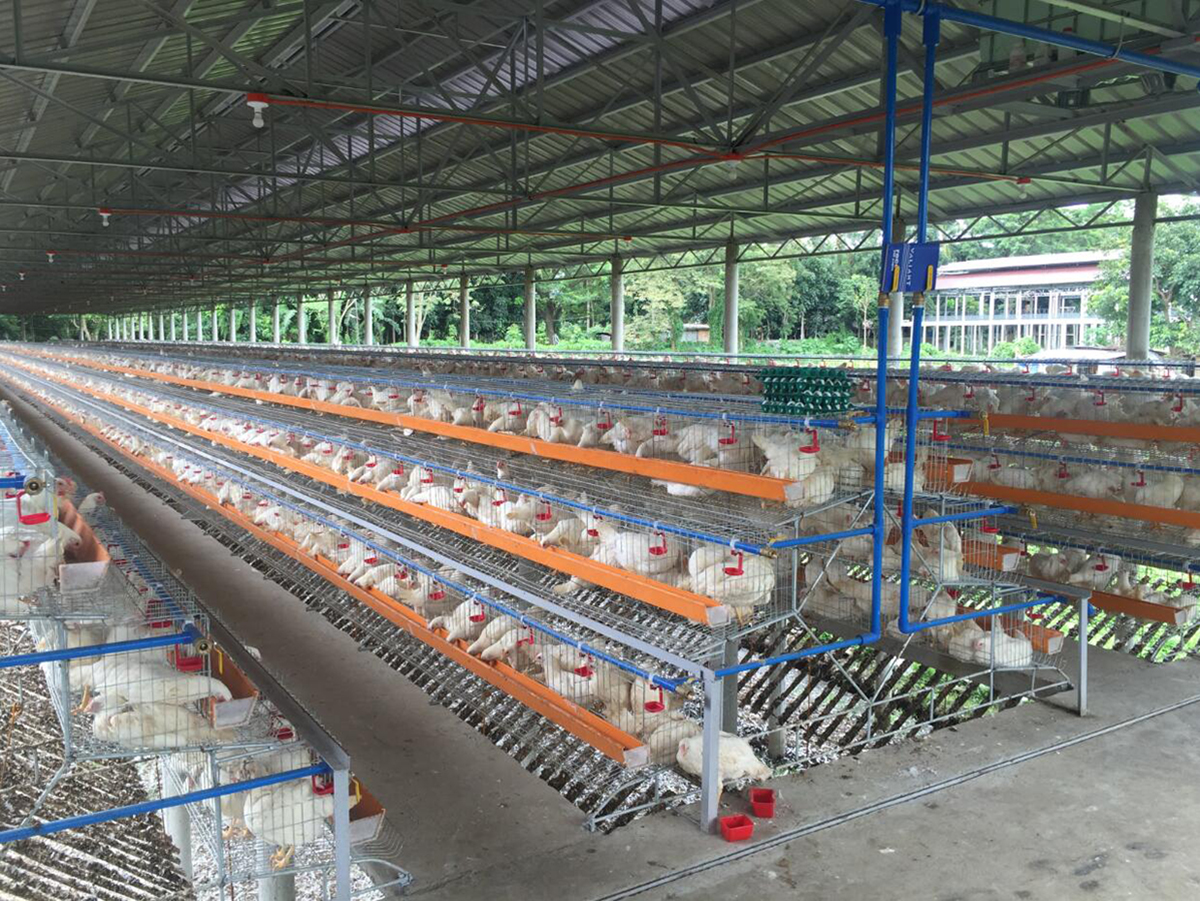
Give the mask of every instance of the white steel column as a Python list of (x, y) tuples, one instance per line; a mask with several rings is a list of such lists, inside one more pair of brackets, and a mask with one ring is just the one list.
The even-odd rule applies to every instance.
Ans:
[(176, 340), (176, 333), (177, 329), (176, 322), (176, 315), (174, 311), (171, 311), (169, 318), (169, 333), (170, 335), (169, 339), (173, 344)]
[(297, 306), (298, 332), (299, 344), (308, 344), (307, 325), (307, 317), (305, 305), (305, 300), (303, 296), (298, 299)]
[(161, 342), (166, 340), (165, 317), (164, 313), (159, 312), (158, 317), (158, 340)]
[(111, 342), (113, 335), (113, 329), (111, 317), (106, 320), (106, 330), (107, 340)]
[[(296, 901), (295, 873), (284, 873), (276, 875), (259, 875), (256, 890), (257, 901)], [(257, 851), (258, 857), (258, 864), (256, 868), (259, 873), (269, 873), (272, 869), (270, 853), (267, 845), (261, 843)]]
[(249, 340), (252, 344), (257, 342), (257, 301), (252, 299), (249, 309)]
[(412, 280), (408, 280), (406, 284), (406, 312), (405, 325), (406, 345), (411, 348), (417, 347), (418, 341), (418, 337), (416, 332), (414, 284)]
[(725, 268), (724, 272), (725, 282), (724, 315), (724, 349), (726, 353), (737, 353), (740, 345), (739, 338), (739, 292), (738, 245), (736, 241), (730, 240), (725, 246)]
[[(192, 842), (192, 835), (190, 815), (186, 806), (172, 806), (162, 810), (165, 831), (178, 852), (180, 868), (188, 881), (193, 880)], [(172, 765), (164, 759), (161, 765), (165, 768)]]
[(334, 830), (335, 870), (336, 882), (333, 897), (336, 901), (351, 901), (351, 878), (350, 821), (349, 817), (350, 799), (350, 775), (348, 769), (335, 769), (333, 772), (334, 800), (333, 826)]
[(327, 343), (333, 345), (340, 344), (340, 314), (339, 305), (335, 298), (335, 293), (332, 288), (327, 290), (327, 308), (328, 326)]
[(369, 346), (374, 345), (373, 300), (371, 289), (368, 287), (364, 289), (363, 302), (363, 327), (364, 343)]
[(719, 805), (721, 790), (719, 767), (719, 746), (722, 721), (721, 683), (706, 675), (704, 681), (702, 742), (700, 822), (701, 829), (710, 833), (717, 833), (719, 826)]
[(1156, 193), (1148, 192), (1136, 196), (1135, 205), (1130, 264), (1129, 297), (1126, 339), (1126, 353), (1128, 358), (1136, 360), (1148, 359), (1150, 348), (1150, 332), (1155, 223), (1158, 197)]
[(275, 298), (273, 302), (272, 311), (272, 340), (275, 345), (281, 343), (280, 299)]
[(460, 331), (459, 339), (461, 348), (469, 348), (471, 344), (470, 329), (470, 300), (468, 286), (468, 278), (465, 272), (460, 274), (459, 293)]
[(196, 329), (195, 342), (202, 342), (204, 333), (203, 328), (203, 313), (202, 309), (198, 308), (196, 310)]
[(211, 341), (216, 343), (219, 339), (219, 318), (216, 304), (213, 304), (211, 310)]
[[(228, 341), (234, 344), (237, 340), (237, 307), (231, 306), (229, 310), (229, 330)], [(214, 334), (214, 340), (217, 338)]]
[(610, 276), (610, 282), (611, 296), (610, 300), (611, 346), (614, 351), (621, 353), (624, 349), (624, 326), (625, 314), (623, 272), (623, 259), (615, 253), (611, 259)]
[(189, 314), (187, 310), (183, 310), (181, 315), (182, 323), (182, 338), (184, 342), (189, 342)]
[(536, 304), (535, 270), (531, 265), (527, 265), (524, 270), (524, 333), (526, 349), (532, 350), (536, 349), (537, 329)]

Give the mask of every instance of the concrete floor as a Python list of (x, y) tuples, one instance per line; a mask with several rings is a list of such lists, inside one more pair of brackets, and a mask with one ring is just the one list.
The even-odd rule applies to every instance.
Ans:
[[(1157, 718), (802, 838), (638, 896), (645, 899), (754, 899), (758, 901), (802, 897), (828, 899), (879, 897), (964, 901), (1146, 898), (1190, 900), (1200, 896), (1200, 864), (1192, 846), (1200, 820), (1200, 789), (1182, 776), (1200, 763), (1200, 750), (1193, 739), (1200, 727), (1200, 706), (1193, 705)], [(924, 764), (922, 748), (907, 752), (918, 768)], [(848, 787), (862, 778), (842, 773)]]
[[(779, 781), (780, 811), (774, 821), (760, 821), (754, 841), (738, 846), (698, 833), (691, 810), (648, 818), (608, 836), (585, 833), (579, 811), (373, 655), (358, 652), (352, 640), (266, 582), (261, 593), (229, 605), (224, 617), (352, 755), (355, 770), (385, 805), (402, 842), (397, 861), (417, 877), (410, 896), (472, 901), (663, 899), (884, 897), (934, 899), (1200, 898), (1200, 861), (1187, 848), (1200, 827), (1200, 789), (1185, 775), (1200, 764), (1200, 703), (1124, 727), (1120, 723), (1200, 694), (1200, 661), (1155, 667), (1116, 653), (1092, 652), (1092, 714), (1081, 719), (1072, 712), (1073, 694), (937, 732), (929, 738), (851, 758)], [(1034, 750), (1050, 748), (1106, 728), (1114, 731), (979, 776), (975, 772)], [(827, 822), (880, 803), (893, 805), (843, 823)], [(699, 867), (708, 868), (657, 887), (653, 881)], [(741, 811), (744, 801), (736, 795), (725, 798), (729, 811)]]
[[(1190, 661), (1156, 668), (1119, 654), (1095, 652), (1092, 659), (1094, 713), (1082, 720), (1060, 705), (1040, 703), (938, 732), (930, 737), (828, 765), (775, 783), (783, 798), (774, 821), (759, 821), (753, 841), (735, 846), (698, 833), (686, 813), (649, 818), (606, 837), (579, 835), (567, 845), (531, 850), (520, 858), (481, 860), (456, 879), (421, 880), (410, 891), (412, 895), (459, 899), (576, 899), (606, 901), (635, 896), (646, 899), (831, 898), (959, 899), (1190, 898), (1200, 897), (1200, 863), (1188, 849), (1200, 821), (1200, 791), (1185, 775), (1200, 759), (1193, 737), (1200, 722), (1200, 663)], [(1140, 722), (1128, 722), (1169, 704), (1181, 707)], [(744, 807), (736, 795), (725, 802), (732, 813)], [(1008, 761), (1032, 753), (1037, 755), (1017, 764)]]
[[(142, 533), (176, 549), (176, 566), (241, 639), (261, 649), (263, 661), (351, 754), (354, 769), (387, 808), (402, 842), (397, 861), (416, 876), (412, 897), (499, 901), (611, 901), (636, 895), (644, 899), (829, 898), (949, 899), (1200, 898), (1200, 864), (1189, 847), (1200, 826), (1200, 791), (1188, 775), (1200, 762), (1195, 736), (1200, 717), (1200, 661), (1155, 667), (1116, 653), (1092, 652), (1091, 714), (1084, 719), (1071, 712), (1072, 694), (938, 732), (927, 738), (844, 760), (777, 782), (782, 804), (774, 821), (760, 821), (753, 841), (735, 846), (698, 832), (687, 811), (648, 818), (607, 836), (584, 833), (579, 811), (373, 655), (358, 652), (354, 642), (252, 570), (240, 574), (257, 586), (252, 592), (218, 588), (247, 566), (167, 508), (128, 516), (110, 494), (110, 503)], [(1137, 718), (1172, 705), (1179, 708), (1139, 722)], [(740, 797), (725, 798), (730, 811), (743, 809)], [(1009, 761), (1039, 751), (1024, 763)]]

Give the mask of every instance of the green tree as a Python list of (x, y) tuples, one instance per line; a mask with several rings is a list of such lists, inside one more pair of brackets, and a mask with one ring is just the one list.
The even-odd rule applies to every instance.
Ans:
[(630, 345), (651, 348), (665, 345), (676, 348), (681, 333), (687, 301), (684, 290), (674, 273), (668, 270), (631, 274), (626, 277), (627, 304), (631, 307), (632, 314), (627, 324), (626, 336)]
[[(1180, 221), (1159, 224), (1156, 228), (1152, 282), (1150, 343), (1153, 348), (1171, 353), (1194, 354), (1200, 351), (1200, 221)], [(1103, 277), (1089, 299), (1089, 310), (1106, 320), (1101, 338), (1123, 343), (1128, 312), (1130, 261), (1128, 243), (1117, 257), (1102, 264)], [(1200, 215), (1200, 204), (1188, 203), (1179, 212), (1184, 215)]]

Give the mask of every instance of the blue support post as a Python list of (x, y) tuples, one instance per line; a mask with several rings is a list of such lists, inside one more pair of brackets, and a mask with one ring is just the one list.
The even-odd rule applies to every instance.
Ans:
[(1077, 36), (1025, 24), (927, 0), (860, 0), (887, 9), (897, 1), (905, 12), (927, 16), (936, 15), (945, 20), (991, 32), (1007, 34), (1029, 40), (1075, 50), (1085, 54), (1194, 78), (1200, 79), (1200, 66), (1181, 62), (1159, 55), (1140, 52)]
[(199, 631), (192, 625), (187, 625), (182, 632), (168, 635), (118, 642), (0, 657), (0, 669), (5, 669), (23, 666), (119, 653), (124, 653), (193, 643), (202, 637)]
[[(917, 243), (923, 243), (927, 240), (928, 220), (928, 201), (932, 139), (933, 95), (936, 84), (935, 75), (936, 49), (940, 39), (940, 16), (935, 12), (925, 16), (923, 34), (925, 49), (919, 179)], [(913, 343), (915, 348), (919, 334), (914, 321), (913, 330)]]
[[(912, 555), (914, 475), (916, 463), (916, 434), (920, 414), (919, 405), (920, 356), (925, 295), (923, 291), (913, 295), (912, 332), (907, 401), (905, 415), (905, 472), (901, 519), (901, 563), (899, 609), (899, 622), (902, 630), (908, 619)], [(922, 129), (920, 151), (920, 180), (918, 196), (918, 244), (926, 241), (928, 226), (928, 199), (932, 137), (932, 123), (935, 55), (940, 35), (939, 17), (935, 14), (926, 17), (924, 30), (925, 62), (922, 109)]]
[(897, 110), (897, 77), (899, 42), (901, 27), (901, 9), (899, 0), (883, 0), (885, 15), (884, 24), (886, 48), (885, 103), (882, 215), (882, 241), (885, 251), (882, 257), (880, 274), (882, 285), (887, 261), (886, 248), (892, 239), (894, 214), (893, 205), (895, 182), (895, 141)]
[(330, 769), (325, 763), (312, 766), (165, 798), (157, 799), (98, 812), (7, 830), (0, 832), (0, 844), (84, 827), (199, 802), (303, 778), (330, 773)]
[(888, 453), (886, 395), (887, 331), (889, 316), (888, 296), (881, 293), (877, 321), (876, 424), (873, 521), (872, 570), (872, 606), (870, 632), (858, 643), (868, 643), (877, 640), (882, 634), (882, 575), (884, 551), (887, 536), (886, 521), (885, 483), (886, 463)]

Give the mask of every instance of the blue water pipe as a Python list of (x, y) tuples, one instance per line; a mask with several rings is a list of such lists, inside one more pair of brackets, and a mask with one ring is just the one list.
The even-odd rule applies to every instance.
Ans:
[[(913, 533), (919, 524), (947, 523), (1013, 512), (1014, 508), (1005, 506), (989, 507), (921, 520), (915, 519), (913, 509), (915, 482), (917, 424), (923, 417), (919, 405), (920, 353), (925, 298), (922, 293), (914, 297), (907, 402), (905, 413), (905, 474), (901, 516), (901, 562), (897, 627), (902, 634), (910, 634), (962, 621), (1012, 612), (1061, 601), (1058, 595), (1039, 595), (1033, 600), (913, 623), (909, 622)], [(940, 13), (936, 4), (930, 4), (936, 8), (928, 10), (923, 5), (925, 58), (922, 104), (922, 124), (917, 242), (923, 243), (927, 240), (929, 186), (935, 61), (937, 45), (940, 39)], [(893, 7), (902, 4), (906, 0), (892, 0)]]
[(193, 643), (202, 637), (199, 631), (190, 624), (185, 626), (182, 632), (169, 635), (149, 637), (120, 642), (107, 643), (0, 657), (0, 669), (7, 669), (15, 667), (119, 653), (126, 653)]
[[(486, 476), (482, 474), (372, 447), (346, 438), (341, 438), (251, 414), (189, 400), (186, 405), (216, 414), (268, 426), (286, 434), (302, 435), (337, 446), (348, 447), (367, 454), (458, 477), (548, 502), (570, 509), (589, 512), (606, 519), (640, 526), (649, 529), (722, 546), (757, 555), (770, 551), (770, 546), (733, 540), (678, 526), (637, 517)], [(162, 398), (172, 397), (141, 388), (137, 388), (143, 393)], [(100, 380), (116, 382), (113, 378)]]
[(991, 446), (983, 446), (960, 442), (948, 442), (945, 447), (951, 449), (990, 454), (998, 456), (1012, 456), (1056, 462), (1086, 464), (1097, 466), (1148, 472), (1166, 472), (1187, 475), (1200, 475), (1200, 468), (1174, 465), (1148, 463), (1058, 453), (1043, 452), (1014, 448), (997, 449)]
[[(479, 388), (470, 384), (422, 382), (383, 378), (368, 378), (373, 385), (388, 385), (407, 389), (428, 391), (443, 390), (447, 392), (554, 405), (576, 407), (599, 411), (607, 410), (655, 415), (670, 415), (694, 419), (797, 427), (846, 428), (846, 421), (833, 418), (805, 418), (770, 415), (698, 411), (682, 408), (614, 403), (603, 401), (588, 401), (579, 397), (562, 397)], [(363, 381), (369, 374), (338, 373), (326, 370), (308, 371), (277, 368), (270, 368), (266, 372), (311, 378), (320, 377), (341, 381)], [(721, 401), (736, 403), (757, 403), (757, 400), (722, 396)], [(852, 421), (862, 424), (871, 423), (871, 417), (864, 416)], [(677, 398), (681, 396), (665, 392), (664, 397)], [(254, 367), (239, 367), (244, 370), (260, 371)], [(231, 363), (236, 361), (218, 360), (212, 362)]]
[[(771, 543), (770, 547), (779, 550), (791, 549), (821, 543), (857, 537), (874, 533), (874, 526), (836, 532), (779, 540)], [(1018, 512), (1018, 508), (1010, 506), (992, 506), (925, 518), (919, 518), (912, 520), (915, 526), (970, 520)]]
[(173, 796), (47, 822), (33, 824), (29, 826), (0, 831), (0, 844), (61, 832), (205, 801), (220, 797), (314, 776), (328, 775), (331, 771), (327, 764), (321, 763), (316, 765)]
[[(919, 407), (920, 352), (923, 333), (924, 293), (914, 296), (911, 329), (911, 347), (905, 423), (905, 471), (901, 518), (901, 564), (899, 598), (899, 622), (901, 631), (905, 630), (910, 599), (912, 544), (914, 531), (913, 500), (915, 481), (917, 427), (921, 412)], [(922, 102), (922, 127), (920, 153), (919, 211), (917, 241), (926, 242), (928, 225), (928, 201), (932, 136), (934, 73), (937, 45), (940, 39), (940, 21), (936, 13), (926, 17), (924, 30), (925, 60)], [(892, 6), (898, 8), (903, 0), (892, 0)]]
[[(936, 11), (924, 16), (923, 40), (925, 47), (920, 152), (918, 206), (917, 242), (926, 242), (928, 224), (928, 201), (931, 161), (933, 106), (933, 95), (936, 84), (935, 75), (936, 49), (940, 41), (940, 15)], [(912, 341), (914, 347), (919, 343), (921, 335), (913, 322)]]
[[(490, 608), (510, 616), (524, 626), (532, 628), (659, 687), (675, 692), (688, 678), (666, 678), (624, 661), (573, 637), (543, 624), (514, 608), (499, 602), (469, 587), (399, 554), (393, 550), (347, 529), (344, 525), (263, 490), (260, 485), (252, 484), (210, 461), (179, 453), (205, 469), (220, 470), (226, 479), (243, 486), (275, 504), (293, 510), (338, 532), (361, 542), (366, 546), (399, 564), (427, 576), (434, 581)], [(189, 640), (200, 635), (189, 625), (191, 635)], [(141, 429), (151, 439), (158, 437), (146, 429)], [(148, 639), (124, 644), (138, 644), (142, 641), (163, 641), (159, 639)], [(80, 653), (76, 656), (91, 656), (92, 653)], [(182, 640), (170, 643), (187, 643)], [(74, 649), (82, 652), (90, 649)]]
[(1116, 60), (1152, 69), (1200, 79), (1200, 66), (1178, 62), (1156, 54), (1150, 54), (1126, 49), (1120, 44), (1114, 46), (1103, 42), (1025, 24), (927, 0), (860, 0), (870, 4), (883, 7), (886, 13), (892, 5), (898, 6), (905, 12), (928, 16), (936, 15), (945, 20), (980, 29), (1053, 45), (1108, 59)]
[[(872, 554), (873, 565), (872, 582), (872, 601), (869, 631), (851, 638), (824, 644), (785, 654), (739, 664), (715, 671), (713, 675), (717, 678), (815, 656), (847, 648), (873, 644), (882, 637), (882, 565), (886, 536), (886, 515), (884, 494), (886, 457), (888, 450), (886, 435), (886, 364), (889, 311), (886, 294), (881, 294), (878, 308), (877, 329), (876, 407), (874, 417), (876, 425), (874, 493), (873, 502), (873, 522), (871, 527), (838, 534), (848, 537), (870, 533), (873, 537)], [(792, 539), (787, 546), (798, 546), (802, 543), (829, 540), (829, 536), (813, 536), (807, 539)]]

